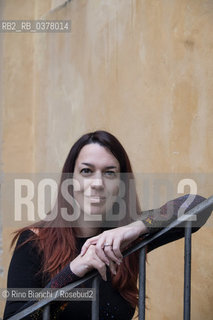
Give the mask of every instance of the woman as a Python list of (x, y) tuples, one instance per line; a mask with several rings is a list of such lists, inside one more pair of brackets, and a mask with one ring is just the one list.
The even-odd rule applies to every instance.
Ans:
[[(138, 252), (134, 253), (124, 259), (121, 252), (130, 245), (137, 242), (140, 235), (157, 231), (165, 225), (176, 219), (178, 207), (186, 200), (186, 196), (176, 199), (173, 204), (174, 213), (169, 219), (159, 222), (155, 222), (155, 211), (151, 210), (145, 215), (140, 213), (140, 209), (135, 189), (134, 179), (129, 159), (124, 149), (118, 140), (108, 132), (102, 131), (96, 131), (82, 136), (72, 147), (64, 164), (57, 201), (57, 215), (54, 221), (41, 221), (17, 231), (11, 245), (18, 239), (8, 272), (8, 288), (60, 288), (80, 278), (93, 269), (97, 269), (102, 278), (100, 285), (100, 302), (99, 319), (110, 319), (123, 320), (132, 319), (138, 300), (137, 278), (138, 274)], [(69, 302), (55, 302), (51, 304), (51, 319), (91, 319), (91, 302), (85, 301), (71, 301)], [(28, 304), (24, 302), (6, 301), (4, 320), (24, 309)], [(183, 236), (183, 231), (179, 229), (151, 245), (149, 251), (158, 246)], [(204, 200), (201, 196), (196, 196), (194, 201), (187, 210)], [(169, 217), (167, 207), (163, 206), (159, 213), (165, 218)], [(26, 318), (29, 319), (39, 319), (41, 315), (41, 310)], [(73, 196), (74, 203), (65, 196), (65, 186), (68, 186), (68, 194)], [(207, 212), (202, 218), (200, 224), (205, 222), (211, 212)], [(85, 287), (91, 288), (91, 279), (85, 283)], [(79, 218), (72, 222), (68, 218), (74, 215)], [(73, 178), (72, 183), (66, 185), (67, 178)], [(116, 216), (124, 218), (115, 219), (107, 218)], [(130, 194), (130, 180), (131, 182), (131, 197)], [(193, 231), (199, 229), (194, 227)], [(123, 194), (119, 195), (122, 189)]]

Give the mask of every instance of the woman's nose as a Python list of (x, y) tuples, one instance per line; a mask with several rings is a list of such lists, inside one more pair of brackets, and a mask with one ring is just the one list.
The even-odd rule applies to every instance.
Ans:
[(100, 175), (99, 176), (93, 179), (91, 185), (92, 189), (93, 188), (103, 189), (104, 187), (103, 177)]

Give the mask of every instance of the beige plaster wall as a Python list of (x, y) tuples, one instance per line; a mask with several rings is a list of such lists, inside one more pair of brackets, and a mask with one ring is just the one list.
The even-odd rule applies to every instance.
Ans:
[[(194, 173), (211, 174), (213, 167), (212, 137), (213, 129), (212, 105), (213, 69), (212, 64), (213, 42), (212, 32), (213, 22), (213, 1), (195, 0), (124, 0), (92, 0), (72, 1), (63, 5), (63, 1), (48, 1), (6, 0), (4, 4), (4, 19), (37, 19), (41, 17), (49, 19), (72, 19), (72, 33), (1, 34), (3, 45), (3, 56), (2, 83), (4, 95), (2, 100), (2, 169), (3, 173), (36, 172), (59, 172), (71, 145), (83, 133), (97, 129), (107, 129), (118, 137), (125, 147), (131, 159), (135, 173)], [(182, 319), (183, 265), (183, 241), (179, 240), (149, 254), (147, 269), (148, 320)], [(213, 217), (208, 225), (193, 236), (192, 293), (192, 320), (212, 320), (213, 278), (212, 270), (213, 254)], [(1, 287), (6, 287), (6, 275), (10, 257), (8, 253), (10, 229), (3, 226), (3, 254), (2, 258), (4, 271), (1, 281)], [(212, 194), (212, 180), (209, 179), (198, 192), (207, 197)], [(139, 196), (143, 193), (139, 185)]]

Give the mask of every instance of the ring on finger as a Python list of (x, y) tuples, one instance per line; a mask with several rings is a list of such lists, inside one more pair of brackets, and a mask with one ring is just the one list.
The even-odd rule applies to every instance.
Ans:
[(108, 243), (106, 243), (103, 245), (103, 249), (104, 248), (108, 246), (110, 246), (111, 248), (112, 245)]

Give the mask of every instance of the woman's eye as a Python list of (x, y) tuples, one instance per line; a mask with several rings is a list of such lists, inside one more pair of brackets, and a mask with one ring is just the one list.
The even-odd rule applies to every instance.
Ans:
[(116, 172), (112, 171), (106, 171), (105, 174), (107, 177), (116, 177)]
[(84, 168), (79, 172), (83, 174), (83, 175), (87, 175), (91, 173), (92, 172), (91, 169), (87, 168)]
[[(92, 174), (94, 172), (89, 168), (84, 168), (80, 170), (80, 173), (84, 176), (88, 176)], [(111, 171), (106, 171), (102, 173), (104, 174), (103, 175), (109, 178), (113, 178), (117, 176), (116, 173), (117, 172)]]

